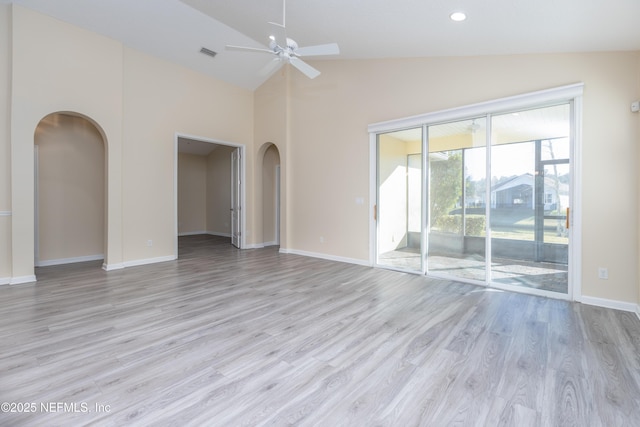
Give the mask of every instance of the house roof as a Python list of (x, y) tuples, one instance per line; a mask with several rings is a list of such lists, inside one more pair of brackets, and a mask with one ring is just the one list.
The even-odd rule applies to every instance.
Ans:
[[(287, 36), (295, 39), (300, 46), (338, 42), (341, 59), (513, 54), (564, 52), (640, 50), (640, 0), (563, 0), (541, 0), (525, 2), (480, 2), (469, 0), (446, 2), (403, 0), (390, 1), (386, 0), (291, 0), (287, 2), (286, 25)], [(264, 47), (275, 27), (266, 22), (282, 22), (282, 1), (276, 0), (0, 0), (0, 3), (15, 3), (41, 12), (70, 23), (121, 41), (126, 45), (250, 89), (258, 87), (266, 77), (257, 72), (271, 59), (265, 54), (226, 51), (224, 45), (229, 44)], [(450, 12), (464, 10), (469, 18), (463, 22), (454, 22), (449, 19)], [(218, 53), (213, 59), (198, 52), (202, 46)]]
[[(521, 186), (533, 187), (535, 184), (533, 174), (528, 173), (513, 177), (503, 182), (497, 186), (492, 189), (493, 193)], [(555, 188), (555, 182), (554, 178), (550, 177), (545, 177), (545, 186), (549, 188)], [(563, 183), (559, 183), (560, 194), (568, 194), (569, 188), (567, 184)]]

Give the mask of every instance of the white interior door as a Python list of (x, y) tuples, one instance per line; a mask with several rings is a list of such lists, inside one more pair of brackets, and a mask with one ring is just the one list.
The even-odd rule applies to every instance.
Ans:
[(241, 242), (241, 194), (241, 183), (240, 179), (241, 175), (241, 160), (240, 149), (236, 148), (232, 153), (231, 176), (231, 181), (232, 185), (231, 192), (231, 242), (235, 247), (240, 248)]

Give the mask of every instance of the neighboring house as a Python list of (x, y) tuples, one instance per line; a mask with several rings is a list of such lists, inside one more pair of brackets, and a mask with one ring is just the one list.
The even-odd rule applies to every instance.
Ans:
[[(535, 191), (535, 177), (531, 174), (527, 173), (512, 178), (496, 186), (491, 192), (491, 208), (510, 208), (517, 207), (534, 209)], [(553, 177), (545, 177), (544, 194), (544, 211), (551, 211), (563, 208), (569, 206), (569, 185), (559, 182)]]

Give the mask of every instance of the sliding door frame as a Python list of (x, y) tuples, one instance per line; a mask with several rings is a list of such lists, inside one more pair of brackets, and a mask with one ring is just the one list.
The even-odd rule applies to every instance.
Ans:
[[(428, 199), (428, 186), (424, 185), (428, 176), (428, 126), (477, 117), (487, 117), (487, 167), (490, 172), (491, 115), (526, 109), (541, 108), (566, 103), (570, 104), (570, 140), (571, 151), (570, 155), (571, 193), (572, 208), (568, 219), (570, 226), (570, 239), (568, 259), (568, 293), (564, 294), (530, 288), (507, 288), (520, 292), (578, 301), (581, 301), (581, 271), (582, 187), (582, 99), (584, 83), (577, 83), (571, 85), (563, 86), (430, 113), (382, 122), (369, 124), (370, 165), (370, 264), (379, 267), (388, 268), (377, 263), (378, 225), (375, 217), (378, 203), (378, 180), (377, 176), (378, 148), (377, 140), (379, 134), (413, 128), (422, 127), (422, 181), (423, 185), (422, 194), (423, 199), (422, 220), (422, 274), (428, 274), (426, 259), (428, 239), (428, 205), (423, 202)], [(484, 285), (493, 287), (504, 288), (491, 282), (491, 272), (487, 271)], [(490, 228), (488, 228), (486, 238), (486, 247), (490, 247)], [(491, 266), (491, 252), (486, 250), (486, 262)], [(487, 185), (487, 197), (491, 195)]]

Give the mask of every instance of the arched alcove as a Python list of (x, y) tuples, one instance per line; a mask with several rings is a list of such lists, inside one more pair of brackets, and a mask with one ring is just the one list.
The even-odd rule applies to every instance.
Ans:
[(35, 204), (34, 208), (35, 234), (35, 266), (44, 266), (94, 260), (102, 260), (107, 252), (106, 225), (106, 139), (100, 127), (87, 117), (76, 113), (56, 112), (46, 116), (38, 123), (34, 135), (34, 178)]
[(261, 174), (262, 178), (262, 219), (263, 241), (265, 246), (280, 245), (280, 153), (276, 145), (271, 143), (267, 143), (260, 149), (262, 166), (262, 170)]

